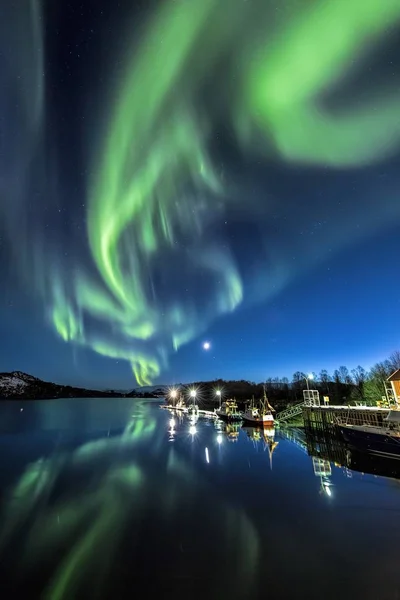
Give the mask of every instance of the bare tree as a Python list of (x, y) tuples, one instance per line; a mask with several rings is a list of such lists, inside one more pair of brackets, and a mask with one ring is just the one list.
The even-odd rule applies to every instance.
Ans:
[(340, 382), (348, 385), (352, 383), (352, 379), (351, 379), (349, 371), (347, 367), (345, 366), (340, 366), (338, 371), (339, 371)]
[(351, 371), (352, 377), (355, 385), (352, 394), (355, 400), (360, 401), (364, 399), (364, 395), (365, 383), (367, 379), (367, 373), (363, 367), (359, 366)]
[(399, 369), (400, 369), (400, 351), (398, 350), (396, 351), (395, 351), (390, 355), (388, 360), (390, 364), (391, 365), (392, 373)]
[(367, 377), (367, 373), (363, 367), (359, 365), (359, 366), (351, 371), (354, 383), (357, 385), (364, 383)]
[(331, 378), (327, 370), (326, 369), (322, 369), (324, 370), (321, 370), (319, 376), (319, 380), (326, 391), (328, 394), (329, 392), (329, 383), (331, 380)]

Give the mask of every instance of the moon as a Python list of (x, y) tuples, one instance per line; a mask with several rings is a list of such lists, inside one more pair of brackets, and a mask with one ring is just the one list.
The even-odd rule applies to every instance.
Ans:
[(208, 350), (209, 350), (211, 346), (210, 342), (206, 341), (203, 344), (203, 349), (207, 351)]

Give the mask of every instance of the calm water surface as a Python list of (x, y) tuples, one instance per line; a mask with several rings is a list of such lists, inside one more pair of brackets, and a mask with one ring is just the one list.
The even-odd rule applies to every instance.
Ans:
[(116, 598), (239, 598), (320, 598), (400, 599), (400, 484), (395, 479), (368, 475), (308, 455), (302, 443), (295, 443), (276, 431), (274, 439), (250, 430), (220, 431), (214, 422), (199, 420), (194, 426), (185, 418), (170, 425), (171, 413), (158, 409), (159, 402), (125, 399), (68, 400), (1, 403), (0, 408), (0, 481), (1, 505), (0, 568), (2, 597), (65, 599)]

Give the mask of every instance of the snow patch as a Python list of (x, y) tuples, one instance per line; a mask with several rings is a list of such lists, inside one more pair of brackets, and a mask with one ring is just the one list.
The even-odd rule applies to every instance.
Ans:
[(17, 388), (22, 386), (23, 387), (28, 385), (27, 382), (26, 382), (18, 377), (12, 376), (3, 376), (0, 381), (0, 386)]

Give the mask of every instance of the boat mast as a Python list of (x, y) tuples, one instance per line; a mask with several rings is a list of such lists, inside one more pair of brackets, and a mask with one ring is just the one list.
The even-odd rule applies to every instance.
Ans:
[(273, 408), (270, 404), (267, 396), (266, 393), (265, 385), (263, 386), (264, 390), (264, 410), (269, 409), (271, 412), (275, 410)]
[(263, 399), (261, 400), (260, 401), (261, 415), (264, 415), (266, 410), (266, 404), (267, 400), (265, 386), (264, 384), (263, 389)]

